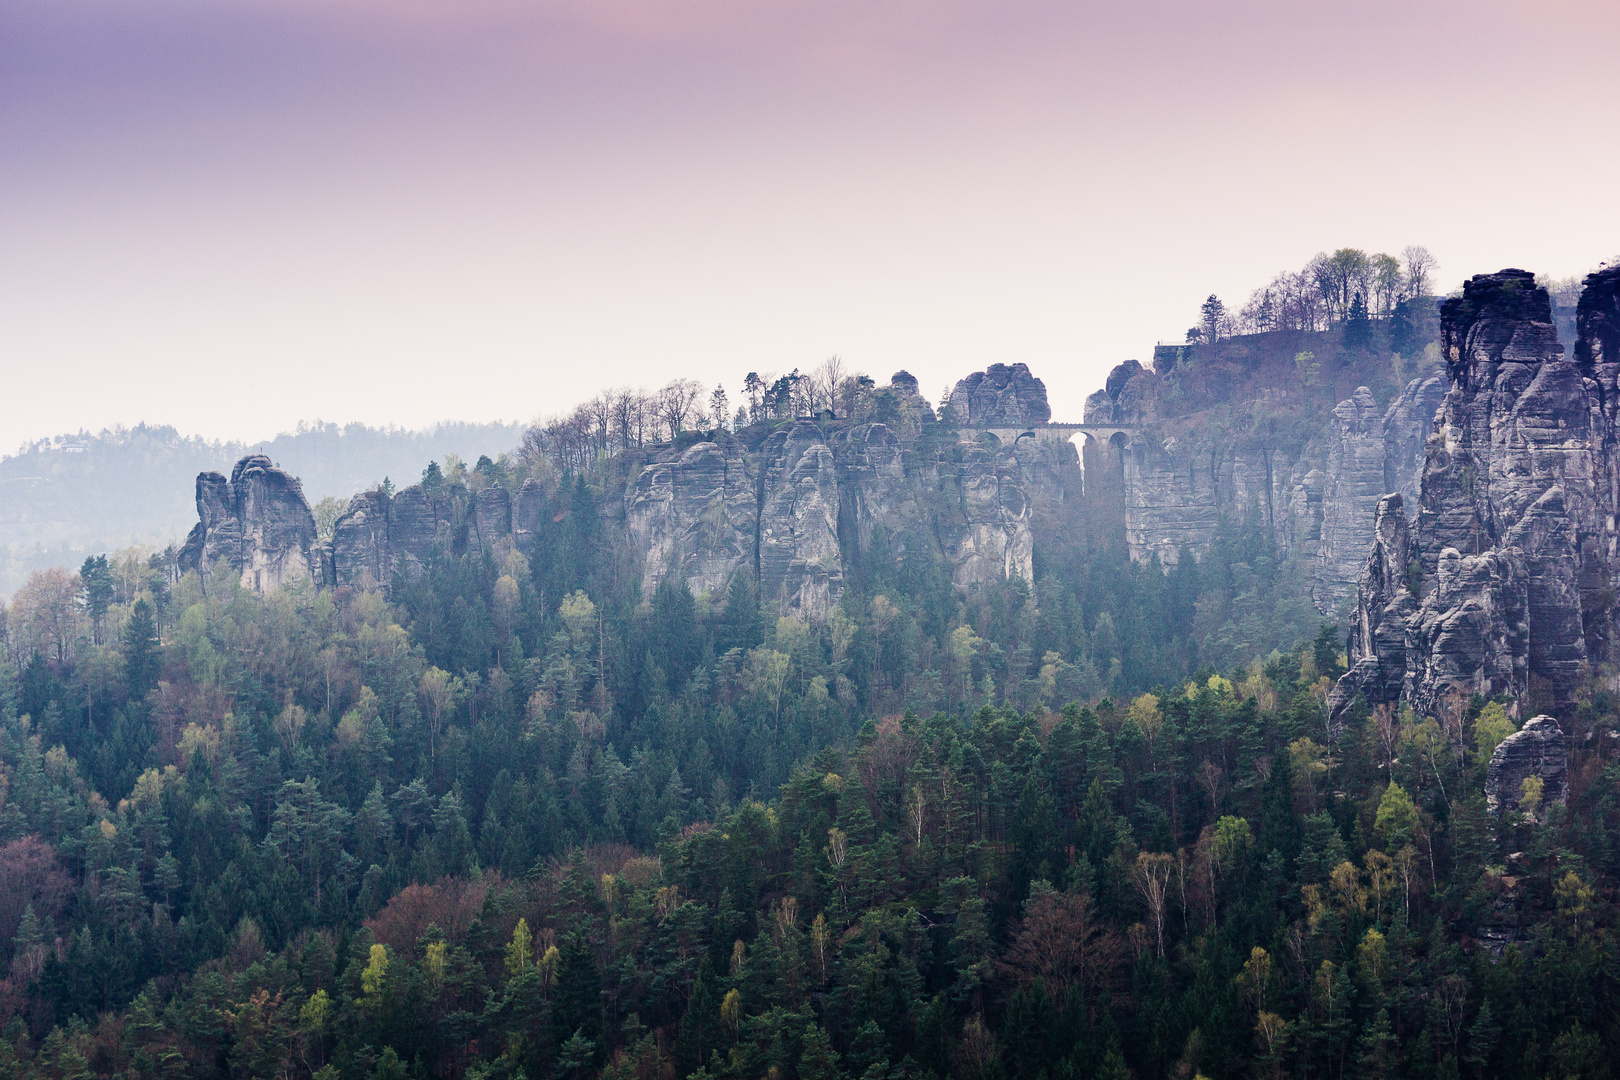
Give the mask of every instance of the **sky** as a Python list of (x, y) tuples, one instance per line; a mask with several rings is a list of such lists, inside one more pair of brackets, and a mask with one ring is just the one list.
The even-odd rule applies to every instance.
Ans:
[(215, 438), (261, 439), (307, 418), (418, 426), (444, 419), (525, 420), (562, 411), (601, 389), (688, 376), (738, 392), (745, 373), (811, 369), (833, 354), (882, 380), (904, 367), (930, 396), (987, 363), (1024, 361), (1046, 382), (1056, 419), (1074, 419), (1112, 366), (1182, 336), (1210, 292), (1237, 307), (1253, 289), (1325, 249), (1429, 247), (1443, 287), (1509, 265), (1567, 278), (1620, 253), (1620, 140), (1614, 137), (1620, 7), (1609, 0), (726, 0), (0, 0), (0, 452), (45, 435), (148, 421)]

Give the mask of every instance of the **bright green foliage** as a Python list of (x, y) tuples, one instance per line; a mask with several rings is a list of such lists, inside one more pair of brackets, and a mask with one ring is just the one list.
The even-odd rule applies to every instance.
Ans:
[[(548, 507), (523, 549), (448, 544), (389, 591), (285, 589), (259, 598), (220, 574), (209, 589), (140, 560), (105, 613), (107, 645), (88, 645), (88, 611), (61, 656), (8, 631), (0, 677), (0, 857), (0, 960), (9, 976), (0, 1075), (372, 1077), (935, 1077), (1603, 1076), (1614, 1028), (1620, 774), (1601, 737), (1572, 745), (1569, 802), (1492, 820), (1480, 799), (1479, 770), (1506, 711), (1475, 701), (1459, 726), (1410, 718), (1380, 743), (1374, 717), (1327, 723), (1323, 683), (1343, 668), (1343, 635), (1301, 607), (1265, 529), (1229, 520), (1203, 559), (1136, 567), (1074, 517), (1071, 536), (1040, 536), (1035, 580), (959, 592), (926, 538), (877, 536), (847, 557), (845, 594), (823, 621), (783, 618), (744, 574), (715, 596), (668, 577), (647, 597), (611, 536), (623, 503), (599, 472), (543, 476)], [(461, 526), (474, 487), (516, 482), (521, 466), (496, 460), (436, 470), (430, 484)], [(1571, 729), (1609, 731), (1615, 705), (1594, 690)], [(773, 385), (758, 391), (762, 418), (783, 407)], [(1499, 955), (1483, 942), (1505, 925), (1516, 940)], [(860, 410), (884, 407), (878, 391), (858, 388)]]
[(1509, 735), (1515, 732), (1516, 727), (1501, 703), (1492, 701), (1486, 705), (1474, 722), (1474, 739), (1476, 760), (1481, 763), (1488, 763), (1496, 747)]
[(1379, 835), (1384, 841), (1387, 849), (1392, 851), (1401, 847), (1411, 841), (1416, 823), (1416, 808), (1412, 800), (1399, 783), (1391, 782), (1380, 797), (1375, 818), (1375, 827)]

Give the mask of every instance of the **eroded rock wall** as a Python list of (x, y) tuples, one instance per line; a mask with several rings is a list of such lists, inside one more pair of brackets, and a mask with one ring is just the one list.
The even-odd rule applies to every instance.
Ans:
[(992, 364), (985, 371), (973, 373), (957, 383), (950, 396), (948, 405), (957, 424), (974, 427), (1006, 427), (1030, 425), (1051, 420), (1051, 412), (1043, 381), (1033, 376), (1026, 364), (1016, 363), (1012, 365)]
[(1359, 387), (1336, 407), (1323, 434), (1302, 440), (1283, 437), (1260, 418), (1286, 415), (1299, 404), (1277, 388), (1262, 388), (1241, 416), (1175, 416), (1166, 399), (1174, 392), (1166, 377), (1133, 361), (1115, 367), (1104, 388), (1087, 399), (1086, 423), (1134, 425), (1137, 431), (1126, 448), (1106, 448), (1119, 455), (1127, 542), (1134, 560), (1175, 564), (1185, 550), (1201, 557), (1224, 521), (1232, 528), (1253, 520), (1268, 530), (1280, 554), (1300, 556), (1309, 562), (1313, 600), (1323, 613), (1336, 612), (1350, 599), (1372, 540), (1376, 507), (1384, 493), (1404, 492), (1409, 513), (1415, 513), (1423, 446), (1445, 386), (1438, 376), (1411, 380), (1387, 409), (1380, 410), (1369, 387)]
[(724, 437), (716, 441), (698, 443), (677, 454), (671, 453), (645, 466), (628, 494), (626, 514), (630, 537), (643, 559), (643, 596), (649, 596), (665, 578), (684, 578), (694, 592), (724, 593), (733, 575), (743, 570), (752, 574), (758, 521), (757, 482), (742, 448), (734, 438)]
[(493, 547), (507, 537), (529, 535), (537, 525), (544, 505), (544, 493), (538, 484), (524, 484), (515, 501), (505, 489), (490, 485), (458, 504), (452, 495), (414, 485), (389, 494), (377, 489), (352, 496), (347, 511), (336, 520), (325, 558), (324, 584), (391, 592), (396, 574), (410, 578), (421, 572), (436, 550), (459, 555), (470, 548)]
[(1539, 804), (1533, 809), (1538, 813), (1550, 805), (1566, 805), (1568, 793), (1568, 766), (1564, 732), (1555, 718), (1549, 715), (1537, 715), (1522, 728), (1499, 743), (1488, 764), (1485, 794), (1488, 813), (1497, 814), (1532, 809), (1523, 805), (1526, 792), (1525, 780), (1534, 777), (1541, 781)]
[[(1423, 715), (1435, 715), (1474, 694), (1534, 697), (1555, 710), (1568, 707), (1587, 664), (1608, 658), (1614, 614), (1611, 600), (1616, 567), (1612, 337), (1605, 339), (1620, 277), (1600, 274), (1588, 280), (1575, 358), (1567, 357), (1554, 332), (1548, 296), (1526, 271), (1508, 270), (1472, 278), (1442, 309), (1442, 345), (1450, 382), (1425, 451), (1418, 519), (1404, 555), (1406, 585), (1393, 587), (1386, 567), (1404, 556), (1375, 549), (1361, 585), (1357, 617), (1365, 624), (1377, 613), (1383, 628), (1380, 638), (1362, 633), (1352, 638), (1351, 669), (1334, 690), (1329, 705), (1340, 716), (1360, 694), (1372, 705), (1403, 698)], [(1390, 644), (1399, 625), (1404, 646), (1397, 657)], [(1402, 670), (1401, 692), (1394, 694), (1391, 672)]]
[(237, 462), (229, 479), (216, 472), (201, 473), (196, 481), (196, 502), (199, 518), (178, 556), (182, 570), (198, 570), (207, 586), (221, 560), (236, 574), (243, 586), (261, 593), (270, 592), (295, 579), (309, 579), (320, 572), (319, 558), (311, 553), (316, 533), (314, 520), (298, 479), (279, 469), (265, 455), (250, 455)]
[[(1062, 504), (1065, 471), (1079, 464), (1075, 448), (1024, 440), (1010, 448), (971, 427), (942, 438), (931, 408), (918, 394), (915, 379), (901, 371), (879, 395), (893, 407), (895, 422), (870, 421), (846, 425), (804, 419), (768, 434), (753, 452), (730, 434), (661, 455), (642, 467), (625, 489), (625, 512), (629, 536), (642, 566), (643, 597), (669, 577), (683, 577), (693, 590), (720, 594), (740, 572), (757, 579), (761, 597), (785, 614), (820, 619), (837, 603), (850, 570), (873, 558), (899, 564), (916, 544), (943, 558), (957, 587), (969, 592), (1013, 576), (1032, 581), (1035, 526), (1043, 508)], [(1045, 409), (1045, 387), (1021, 365), (984, 372), (959, 384), (963, 405), (987, 423), (1017, 416), (1021, 425)]]

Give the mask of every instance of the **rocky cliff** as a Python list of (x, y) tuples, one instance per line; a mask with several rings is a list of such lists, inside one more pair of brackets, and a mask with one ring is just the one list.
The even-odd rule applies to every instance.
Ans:
[[(641, 570), (643, 597), (667, 579), (683, 579), (697, 593), (723, 594), (739, 574), (758, 584), (761, 598), (785, 614), (821, 619), (839, 601), (848, 571), (862, 566), (901, 565), (915, 548), (943, 560), (954, 583), (967, 593), (1014, 576), (1032, 583), (1035, 534), (1042, 522), (1053, 529), (1067, 489), (1078, 491), (1076, 447), (1025, 439), (1005, 447), (982, 426), (1028, 426), (1049, 416), (1043, 383), (1021, 365), (995, 365), (960, 382), (951, 398), (980, 423), (976, 428), (942, 424), (905, 371), (875, 392), (864, 416), (853, 420), (824, 417), (690, 437), (637, 458), (627, 456), (603, 476), (622, 476), (623, 492), (604, 492), (622, 508), (622, 531), (614, 532)], [(315, 545), (313, 521), (294, 480), (257, 457), (240, 462), (231, 481), (212, 473), (198, 477), (198, 522), (189, 567), (224, 557), (255, 587), (271, 590), (286, 580), (293, 562), (328, 586), (391, 590), (397, 579), (416, 575), (438, 551), (452, 556), (509, 542), (524, 547), (546, 517), (546, 490), (531, 478), (514, 492), (492, 483), (472, 494), (461, 484), (368, 491), (353, 497), (327, 540)]]
[[(1175, 366), (1161, 373), (1133, 361), (1118, 366), (1086, 406), (1086, 423), (1136, 425), (1138, 432), (1120, 454), (1126, 539), (1134, 559), (1174, 564), (1187, 552), (1198, 558), (1223, 527), (1252, 522), (1267, 531), (1281, 555), (1299, 559), (1309, 576), (1311, 596), (1320, 611), (1332, 614), (1352, 593), (1372, 539), (1375, 510), (1382, 495), (1394, 491), (1416, 494), (1423, 445), (1446, 383), (1438, 375), (1410, 379), (1383, 409), (1368, 386), (1357, 386), (1323, 417), (1312, 412), (1321, 387), (1302, 384), (1295, 369), (1285, 365), (1279, 377), (1267, 377), (1265, 360), (1249, 353), (1215, 364), (1231, 382), (1247, 384), (1249, 396), (1212, 404), (1208, 385), (1189, 386), (1199, 374), (1206, 384), (1211, 373), (1184, 370), (1196, 364), (1185, 350), (1166, 354)], [(1232, 354), (1251, 346), (1232, 345)]]
[(1585, 665), (1608, 658), (1614, 615), (1616, 528), (1613, 317), (1620, 278), (1613, 270), (1589, 278), (1581, 302), (1575, 358), (1567, 357), (1555, 334), (1548, 296), (1526, 271), (1508, 270), (1472, 278), (1441, 310), (1442, 347), (1450, 380), (1424, 458), (1417, 525), (1410, 536), (1384, 527), (1361, 581), (1350, 668), (1329, 699), (1335, 714), (1343, 714), (1359, 695), (1374, 705), (1403, 698), (1427, 716), (1470, 694), (1531, 696), (1555, 711), (1568, 707)]
[(220, 562), (238, 575), (242, 585), (257, 592), (269, 592), (294, 579), (309, 579), (320, 571), (311, 551), (317, 530), (299, 480), (278, 468), (265, 455), (248, 455), (236, 464), (229, 479), (214, 471), (201, 473), (196, 479), (196, 505), (199, 518), (178, 555), (181, 569), (199, 571), (206, 586)]
[[(763, 597), (785, 613), (820, 618), (839, 600), (847, 570), (871, 558), (899, 562), (918, 544), (943, 557), (957, 586), (968, 591), (1011, 577), (1033, 580), (1035, 502), (1062, 503), (1061, 470), (1079, 465), (1074, 448), (1023, 441), (1011, 448), (973, 429), (942, 429), (908, 373), (900, 372), (879, 393), (881, 419), (849, 423), (803, 419), (766, 433), (748, 430), (660, 453), (628, 483), (625, 496), (627, 530), (643, 570), (643, 596), (669, 576), (683, 576), (694, 591), (721, 592), (739, 571), (754, 575)], [(1023, 426), (1049, 417), (1044, 385), (1021, 364), (977, 373), (959, 383), (951, 399), (983, 425)]]
[[(1352, 376), (1374, 382), (1385, 360), (1358, 355), (1332, 363), (1332, 379), (1302, 360), (1301, 340), (1261, 335), (1205, 347), (1158, 350), (1154, 370), (1133, 361), (1119, 366), (1086, 405), (1085, 421), (1131, 429), (1109, 443), (1086, 435), (1083, 444), (1024, 438), (1006, 446), (988, 429), (1035, 428), (1052, 418), (1044, 384), (1024, 364), (992, 365), (957, 382), (938, 417), (905, 371), (866, 393), (853, 417), (822, 416), (683, 437), (674, 444), (622, 453), (595, 479), (647, 597), (666, 579), (684, 579), (697, 592), (719, 595), (743, 573), (779, 611), (815, 618), (837, 603), (850, 573), (886, 562), (898, 567), (919, 550), (940, 561), (956, 586), (967, 593), (1015, 576), (1033, 584), (1036, 536), (1066, 533), (1092, 544), (1123, 544), (1138, 562), (1198, 557), (1225, 529), (1258, 528), (1272, 541), (1288, 576), (1327, 613), (1349, 596), (1373, 540), (1375, 509), (1385, 492), (1404, 491), (1412, 513), (1428, 424), (1446, 382), (1434, 377), (1351, 386), (1332, 408), (1331, 393)], [(415, 575), (437, 550), (453, 555), (510, 541), (522, 546), (545, 518), (546, 490), (532, 479), (516, 490), (490, 483), (474, 494), (458, 485), (359, 494), (306, 561), (323, 583), (390, 590), (398, 574)], [(200, 528), (224, 545), (245, 520), (207, 478), (199, 486)]]
[(1018, 363), (1012, 365), (992, 364), (983, 372), (977, 372), (958, 382), (950, 395), (949, 408), (954, 419), (962, 425), (985, 427), (1022, 426), (1051, 420), (1051, 414), (1044, 383), (1033, 376), (1026, 364)]
[(519, 542), (533, 530), (544, 508), (545, 494), (539, 483), (525, 482), (514, 497), (504, 488), (491, 485), (469, 496), (464, 489), (428, 491), (416, 484), (391, 494), (378, 489), (353, 496), (347, 511), (335, 521), (332, 538), (318, 550), (324, 583), (336, 586), (391, 589), (396, 575), (415, 576), (437, 549), (458, 556), (470, 548), (493, 547), (505, 538), (515, 537)]

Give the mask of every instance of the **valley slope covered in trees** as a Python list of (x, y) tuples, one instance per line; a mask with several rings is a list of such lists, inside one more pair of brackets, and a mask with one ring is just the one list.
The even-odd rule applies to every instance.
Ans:
[[(998, 365), (962, 379), (936, 408), (902, 371), (884, 384), (830, 364), (811, 376), (749, 377), (738, 402), (679, 383), (664, 395), (615, 392), (531, 430), (513, 453), (433, 463), (316, 516), (290, 472), (255, 456), (196, 481), (199, 524), (183, 548), (114, 551), (32, 577), (4, 609), (0, 702), (0, 1071), (19, 1077), (849, 1078), (1609, 1077), (1620, 1041), (1615, 889), (1620, 868), (1619, 710), (1597, 650), (1548, 727), (1509, 693), (1368, 697), (1365, 640), (1347, 640), (1339, 614), (1370, 617), (1365, 574), (1345, 592), (1343, 544), (1374, 545), (1374, 522), (1350, 515), (1388, 477), (1436, 491), (1410, 416), (1425, 384), (1452, 393), (1466, 367), (1408, 263), (1386, 298), (1293, 317), (1259, 293), (1236, 326), (1216, 306), (1189, 343), (1119, 370), (1085, 411), (1107, 436), (1076, 444), (992, 435), (1058, 420), (1029, 369)], [(1469, 295), (1508, 296), (1555, 364), (1547, 293), (1500, 274)], [(1437, 606), (1439, 570), (1417, 564), (1391, 585)], [(1607, 347), (1602, 312), (1587, 304), (1584, 354)]]

